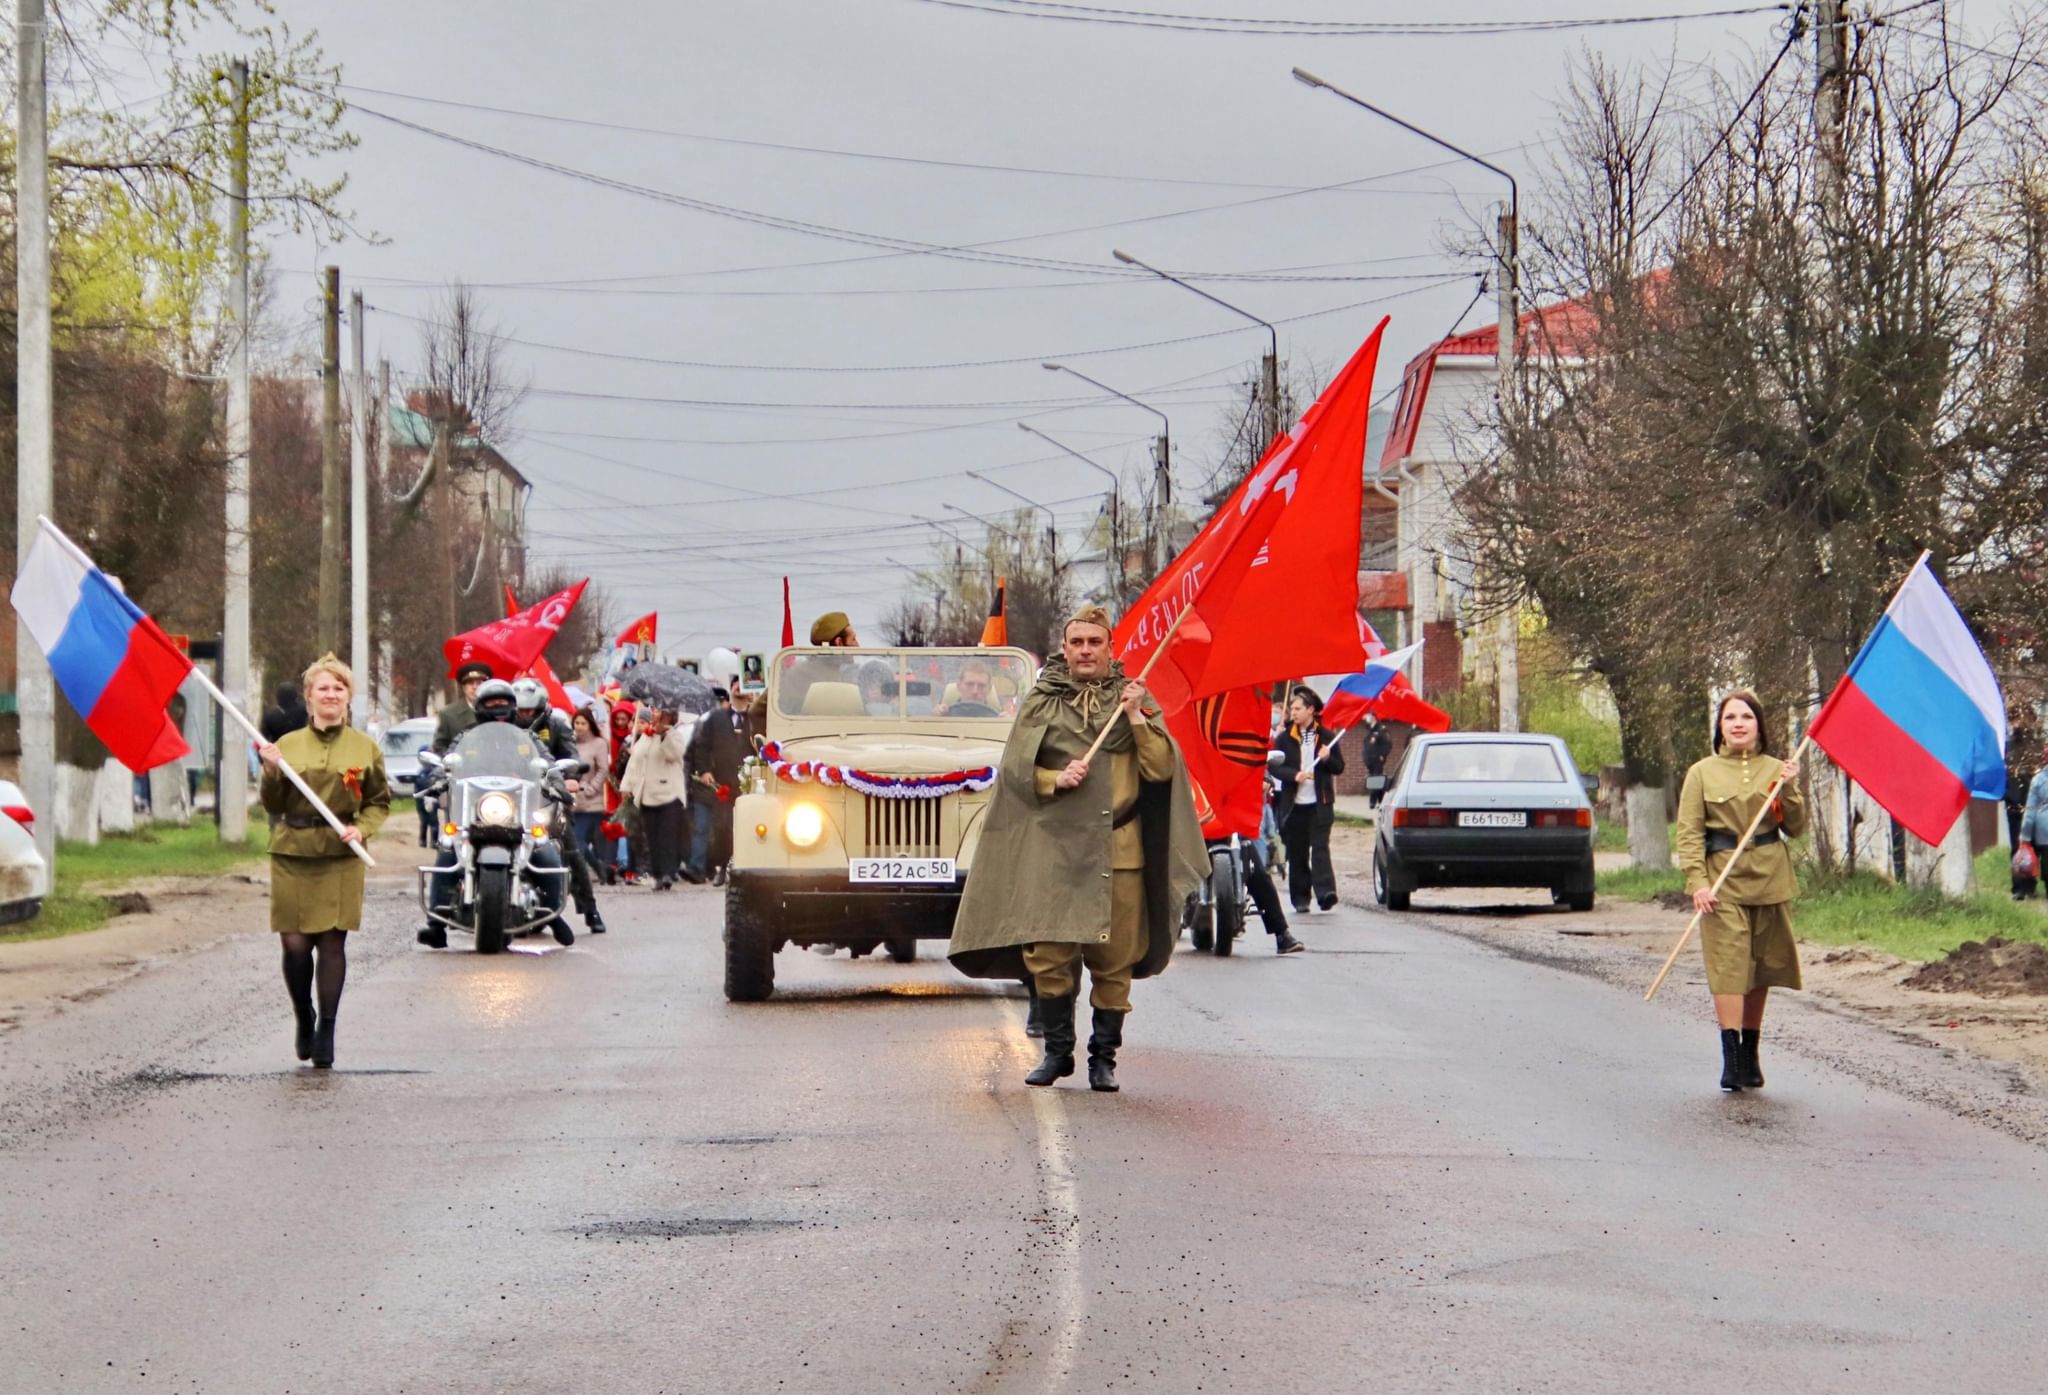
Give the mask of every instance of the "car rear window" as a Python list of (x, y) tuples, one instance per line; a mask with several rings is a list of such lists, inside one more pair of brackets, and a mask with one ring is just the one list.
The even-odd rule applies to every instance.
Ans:
[(386, 733), (383, 739), (383, 746), (386, 753), (392, 755), (413, 755), (431, 745), (432, 733), (411, 731), (401, 732), (394, 731)]
[(1462, 743), (1432, 744), (1425, 749), (1417, 780), (1430, 783), (1524, 783), (1563, 782), (1566, 777), (1554, 752), (1549, 746), (1521, 743)]

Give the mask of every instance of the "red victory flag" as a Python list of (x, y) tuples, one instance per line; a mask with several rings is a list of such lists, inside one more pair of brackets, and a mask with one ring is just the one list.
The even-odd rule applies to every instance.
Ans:
[(587, 578), (529, 608), (445, 641), (442, 649), (449, 665), (451, 679), (461, 664), (473, 661), (487, 662), (495, 676), (510, 679), (522, 675), (533, 667), (587, 586)]
[(1263, 773), (1270, 744), (1272, 701), (1265, 691), (1248, 687), (1210, 696), (1166, 713), (1162, 719), (1182, 751), (1192, 781), (1204, 797), (1196, 802), (1205, 837), (1258, 836), (1265, 796)]
[(980, 645), (992, 647), (1008, 646), (1006, 607), (1006, 578), (997, 578), (990, 609), (980, 640)]
[(1191, 610), (1147, 682), (1162, 707), (1170, 712), (1198, 698), (1305, 673), (1357, 671), (1366, 660), (1357, 624), (1358, 580), (1365, 438), (1373, 375), (1386, 322), (1384, 318), (1291, 433), (1281, 438), (1202, 530), (1121, 619), (1112, 641), (1128, 673), (1140, 673), (1182, 609)]
[(654, 645), (657, 641), (658, 613), (649, 613), (627, 627), (620, 635), (614, 647), (623, 647), (633, 645)]
[[(545, 657), (539, 657), (526, 671), (526, 675), (534, 677), (543, 685), (551, 706), (565, 712), (574, 713), (575, 703)], [(508, 582), (504, 587), (505, 606), (508, 619), (517, 614), (520, 608), (513, 589)]]

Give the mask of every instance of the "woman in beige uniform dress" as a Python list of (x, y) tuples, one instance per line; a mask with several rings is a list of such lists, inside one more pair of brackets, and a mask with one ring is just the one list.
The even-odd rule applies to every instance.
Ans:
[[(1769, 989), (1803, 986), (1788, 906), (1799, 890), (1787, 840), (1805, 833), (1806, 815), (1794, 761), (1773, 758), (1760, 703), (1752, 692), (1740, 689), (1723, 697), (1715, 719), (1714, 753), (1688, 769), (1680, 797), (1676, 828), (1677, 856), (1696, 910), (1700, 911), (1702, 947), (1722, 1043), (1724, 1091), (1764, 1086), (1759, 1062), (1760, 1032)], [(1779, 791), (1717, 897), (1710, 889), (1773, 783), (1783, 776)]]
[[(271, 833), (271, 929), (282, 938), (284, 976), (298, 1023), (296, 1055), (322, 1069), (333, 1065), (335, 1020), (346, 974), (345, 935), (361, 923), (366, 869), (351, 847), (373, 838), (389, 813), (390, 794), (379, 744), (347, 725), (354, 675), (331, 653), (313, 662), (302, 682), (309, 713), (308, 726), (257, 748), (263, 764), (261, 803), (275, 818)], [(346, 827), (338, 836), (279, 768), (280, 759), (291, 766)], [(317, 977), (318, 1013), (313, 1001)]]

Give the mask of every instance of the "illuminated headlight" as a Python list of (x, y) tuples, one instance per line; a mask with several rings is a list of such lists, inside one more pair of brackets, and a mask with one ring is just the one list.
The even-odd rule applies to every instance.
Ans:
[(783, 830), (786, 838), (793, 845), (800, 848), (808, 848), (817, 843), (823, 833), (824, 823), (822, 812), (816, 805), (801, 803), (792, 807), (785, 817)]
[(476, 819), (479, 824), (502, 827), (511, 827), (519, 824), (519, 809), (517, 801), (508, 794), (501, 792), (493, 792), (484, 795), (477, 804)]

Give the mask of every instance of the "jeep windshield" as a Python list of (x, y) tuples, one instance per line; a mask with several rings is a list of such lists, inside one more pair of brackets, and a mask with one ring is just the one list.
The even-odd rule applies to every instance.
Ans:
[(858, 649), (790, 649), (778, 656), (772, 694), (775, 712), (781, 717), (858, 719), (891, 722), (1009, 721), (1035, 678), (1028, 656), (1014, 650)]

